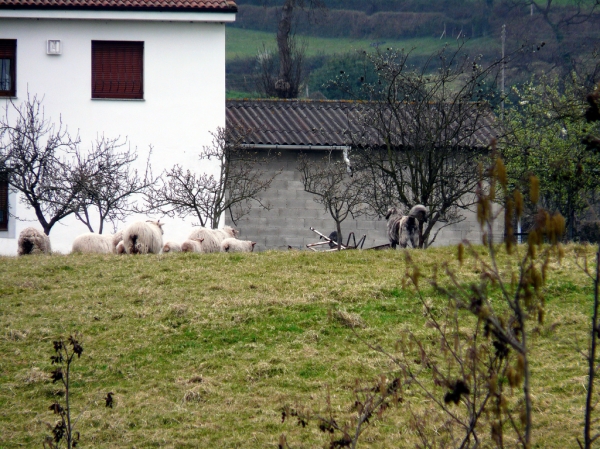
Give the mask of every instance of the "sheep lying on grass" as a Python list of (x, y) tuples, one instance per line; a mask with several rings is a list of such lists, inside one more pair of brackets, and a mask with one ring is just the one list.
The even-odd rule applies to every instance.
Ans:
[(169, 241), (163, 245), (163, 250), (162, 248), (163, 253), (167, 253), (182, 252), (182, 245), (179, 245), (181, 244), (175, 242)]
[(42, 253), (47, 254), (51, 254), (51, 244), (48, 236), (42, 232), (32, 227), (28, 227), (20, 233), (18, 241), (18, 255), (38, 254)]
[(117, 253), (116, 248), (119, 242), (122, 241), (122, 230), (113, 235), (107, 235), (92, 233), (86, 233), (79, 236), (74, 240), (72, 247), (72, 252), (87, 253), (93, 253), (106, 254)]
[(224, 226), (224, 228), (220, 229), (214, 229), (215, 235), (222, 241), (227, 238), (237, 238), (239, 234), (239, 231), (229, 226)]
[(127, 254), (145, 254), (150, 253), (157, 254), (161, 252), (163, 245), (162, 236), (164, 232), (162, 229), (163, 224), (158, 221), (153, 221), (149, 220), (145, 222), (138, 221), (127, 226), (123, 231), (123, 241)]
[(115, 250), (117, 254), (126, 254), (125, 246), (123, 241), (121, 240), (117, 245), (115, 249)]
[(226, 225), (223, 229), (212, 229), (201, 227), (194, 229), (187, 239), (203, 239), (202, 248), (203, 252), (209, 253), (221, 251), (221, 242), (227, 238), (236, 238), (239, 233), (240, 232)]
[(201, 253), (205, 252), (203, 248), (203, 243), (204, 239), (202, 238), (192, 238), (183, 242), (181, 246), (181, 251), (184, 252), (190, 252)]
[(220, 246), (222, 252), (252, 252), (257, 242), (239, 240), (234, 238), (227, 238), (221, 242)]

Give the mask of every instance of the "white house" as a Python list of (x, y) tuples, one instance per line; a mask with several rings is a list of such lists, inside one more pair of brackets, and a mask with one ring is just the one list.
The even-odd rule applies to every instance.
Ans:
[[(225, 23), (235, 21), (236, 3), (228, 0), (0, 0), (0, 109), (10, 101), (18, 106), (30, 95), (42, 96), (45, 116), (55, 122), (61, 120), (73, 134), (79, 133), (83, 146), (99, 135), (110, 137), (126, 137), (131, 146), (137, 148), (139, 159), (145, 161), (149, 147), (153, 147), (151, 163), (155, 174), (178, 163), (208, 171), (211, 167), (199, 167), (198, 151), (212, 141), (210, 132), (225, 126)], [(0, 176), (0, 255), (16, 255), (19, 231), (28, 226), (40, 227), (32, 211), (26, 210), (15, 193), (8, 193), (5, 177)], [(53, 250), (68, 252), (75, 236), (88, 230), (74, 218), (69, 217), (53, 227), (50, 234)], [(107, 71), (115, 72), (104, 62), (113, 58), (126, 58), (132, 84), (125, 89), (113, 84), (94, 82)], [(166, 220), (165, 238), (180, 239), (188, 234), (191, 220)]]

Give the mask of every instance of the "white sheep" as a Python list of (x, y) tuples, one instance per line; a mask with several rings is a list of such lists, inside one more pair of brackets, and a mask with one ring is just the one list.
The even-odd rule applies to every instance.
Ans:
[(239, 234), (239, 231), (229, 226), (225, 226), (221, 229), (213, 229), (213, 232), (214, 230), (216, 236), (222, 241), (227, 238), (237, 238)]
[(157, 254), (161, 252), (163, 244), (162, 237), (164, 232), (162, 229), (163, 224), (158, 221), (153, 221), (149, 220), (145, 222), (139, 221), (127, 226), (123, 231), (123, 241), (125, 248), (126, 254), (145, 254), (150, 253)]
[(223, 240), (227, 238), (236, 238), (240, 231), (238, 231), (229, 226), (226, 226), (222, 229), (212, 229), (201, 227), (194, 229), (187, 239), (203, 239), (202, 247), (204, 252), (209, 253), (222, 251), (220, 245)]
[(92, 253), (107, 254), (116, 253), (116, 248), (119, 242), (122, 241), (122, 230), (113, 235), (109, 235), (92, 233), (87, 233), (77, 236), (72, 245), (72, 252), (87, 253)]
[(220, 246), (222, 252), (252, 252), (256, 243), (256, 242), (240, 240), (233, 238), (227, 238), (221, 242)]
[(123, 241), (121, 240), (117, 245), (115, 249), (116, 253), (120, 255), (121, 254), (126, 254), (125, 246)]
[(169, 241), (163, 245), (162, 253), (166, 253), (181, 252), (182, 248), (181, 244), (175, 242)]
[(192, 238), (183, 242), (181, 246), (181, 251), (184, 252), (190, 252), (201, 253), (205, 252), (203, 248), (203, 243), (204, 239), (202, 238)]
[(18, 255), (38, 254), (41, 253), (47, 254), (51, 253), (51, 246), (49, 237), (47, 235), (32, 227), (29, 227), (20, 232), (18, 243)]

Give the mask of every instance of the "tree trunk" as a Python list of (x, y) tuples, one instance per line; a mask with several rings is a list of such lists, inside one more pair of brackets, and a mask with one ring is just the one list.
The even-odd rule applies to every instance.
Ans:
[(292, 57), (289, 38), (291, 33), (293, 15), (295, 4), (295, 0), (286, 0), (281, 11), (281, 15), (278, 26), (277, 40), (279, 59), (279, 73), (278, 78), (275, 83), (275, 90), (279, 98), (292, 98), (292, 82), (291, 78), (292, 62)]
[(593, 445), (594, 439), (592, 435), (592, 413), (595, 409), (594, 400), (594, 388), (596, 376), (596, 357), (598, 338), (598, 321), (599, 299), (600, 265), (600, 250), (597, 251), (596, 258), (596, 271), (594, 279), (594, 294), (593, 313), (591, 331), (591, 338), (588, 356), (588, 369), (587, 390), (585, 410), (584, 419), (585, 417), (584, 432), (584, 449), (591, 449)]
[(339, 252), (341, 249), (342, 241), (343, 239), (341, 231), (341, 222), (336, 220), (337, 243), (338, 244), (337, 247)]

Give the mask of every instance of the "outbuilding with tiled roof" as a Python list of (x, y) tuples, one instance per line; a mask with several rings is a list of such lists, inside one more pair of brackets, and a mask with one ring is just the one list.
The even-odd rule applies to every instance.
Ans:
[[(285, 249), (289, 247), (302, 249), (319, 237), (310, 230), (311, 226), (328, 236), (335, 228), (335, 223), (323, 206), (315, 202), (313, 195), (305, 192), (301, 174), (298, 170), (298, 160), (300, 153), (318, 163), (332, 159), (349, 161), (354, 146), (361, 143), (355, 137), (364, 133), (364, 117), (374, 105), (363, 101), (247, 99), (243, 100), (227, 100), (227, 126), (233, 134), (243, 129), (243, 146), (258, 152), (269, 161), (266, 173), (267, 177), (277, 175), (261, 200), (262, 204), (269, 204), (270, 208), (253, 207), (248, 214), (235, 223), (227, 216), (228, 224), (237, 224), (244, 238), (259, 242), (259, 248)], [(361, 216), (354, 219), (349, 218), (342, 223), (343, 235), (348, 236), (352, 231), (358, 240), (366, 234), (365, 247), (374, 247), (388, 243), (385, 219)], [(473, 132), (459, 144), (467, 151), (485, 148), (496, 133), (496, 120), (490, 109), (479, 113), (479, 124), (470, 128)], [(474, 212), (466, 211), (464, 221), (445, 228), (434, 244), (460, 243), (464, 238), (480, 242), (481, 234)], [(410, 111), (411, 105), (405, 104), (405, 108)], [(378, 145), (376, 138), (370, 142)]]

